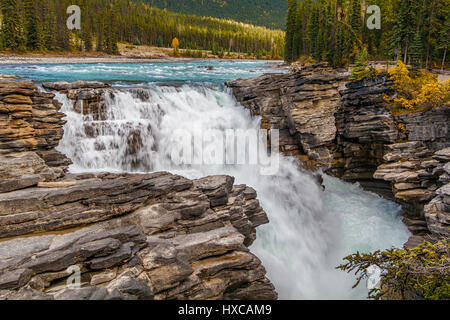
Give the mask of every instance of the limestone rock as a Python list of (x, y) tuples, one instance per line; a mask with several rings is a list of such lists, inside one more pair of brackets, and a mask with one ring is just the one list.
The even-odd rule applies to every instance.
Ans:
[[(383, 75), (374, 78), (351, 82), (347, 81), (348, 73), (330, 69), (326, 64), (315, 64), (307, 66), (293, 64), (288, 74), (268, 74), (252, 79), (239, 79), (228, 83), (238, 101), (254, 115), (262, 116), (261, 127), (267, 129), (280, 129), (280, 151), (289, 156), (296, 156), (307, 168), (314, 169), (320, 168), (326, 172), (351, 182), (358, 182), (365, 188), (403, 205), (404, 212), (407, 218), (415, 222), (408, 225), (411, 231), (417, 234), (424, 232), (425, 216), (424, 206), (437, 196), (437, 190), (450, 181), (449, 167), (450, 153), (449, 127), (450, 113), (445, 105), (425, 112), (403, 113), (393, 113), (384, 101), (396, 95), (391, 86), (391, 82)], [(436, 214), (429, 212), (427, 220), (435, 226)], [(431, 225), (430, 232), (435, 228)]]
[[(129, 174), (70, 175), (70, 181), (76, 181), (75, 185), (56, 184), (51, 188), (40, 188), (32, 187), (0, 194), (0, 238), (10, 237), (0, 242), (0, 287), (3, 299), (119, 299), (124, 300), (147, 299), (276, 299), (277, 295), (273, 286), (265, 276), (265, 271), (260, 262), (247, 248), (255, 238), (255, 228), (269, 221), (256, 198), (256, 191), (243, 185), (233, 186), (234, 178), (227, 176), (213, 176), (192, 181), (185, 178), (167, 173), (133, 175)], [(66, 283), (69, 276), (68, 268), (75, 265), (81, 270), (81, 285), (80, 289), (67, 287)]]
[(0, 154), (0, 192), (8, 192), (36, 185), (41, 181), (52, 180), (58, 177), (54, 170), (47, 166), (43, 159), (38, 156), (35, 152), (23, 152), (21, 153), (11, 153), (3, 155)]
[(283, 74), (271, 74), (252, 79), (240, 79), (226, 83), (231, 87), (236, 98), (255, 115), (261, 115), (263, 119), (263, 128), (280, 129), (280, 150), (286, 154), (296, 156), (306, 155), (311, 159), (311, 164), (318, 163), (326, 167), (330, 165), (332, 154), (326, 147), (336, 138), (337, 129), (334, 115), (337, 111), (341, 102), (338, 89), (344, 82), (346, 75), (335, 71), (323, 64), (319, 64), (296, 68), (295, 73)]
[(65, 170), (70, 163), (69, 159), (54, 150), (63, 134), (63, 130), (62, 126), (66, 123), (62, 119), (65, 115), (59, 112), (61, 104), (54, 99), (54, 95), (49, 93), (39, 92), (37, 87), (33, 83), (24, 81), (0, 81), (0, 154), (14, 153), (28, 151), (35, 151), (50, 167), (60, 167), (60, 171)]
[(43, 83), (43, 87), (50, 90), (62, 91), (72, 89), (84, 89), (89, 88), (93, 89), (104, 88), (110, 87), (110, 85), (106, 83), (95, 81), (81, 81), (69, 82), (61, 81), (59, 82), (49, 82)]

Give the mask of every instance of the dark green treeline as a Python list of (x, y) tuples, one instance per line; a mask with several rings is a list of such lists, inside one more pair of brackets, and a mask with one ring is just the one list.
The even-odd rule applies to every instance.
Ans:
[[(248, 53), (269, 53), (274, 50), (278, 50), (278, 55), (283, 55), (284, 45), (284, 32), (280, 30), (272, 30), (227, 20), (189, 15), (177, 14), (154, 8), (142, 2), (127, 0), (0, 0), (1, 10), (0, 51), (8, 50), (16, 52), (33, 51), (88, 51), (95, 50), (110, 53), (117, 53), (117, 42), (125, 42), (163, 47), (170, 47), (174, 36), (180, 40), (180, 48), (243, 52)], [(66, 12), (69, 5), (78, 5), (81, 9), (81, 30), (70, 31), (66, 26), (66, 21), (69, 16)]]
[[(285, 59), (290, 62), (295, 60), (302, 56), (311, 56), (316, 60), (327, 61), (334, 66), (345, 66), (353, 62), (362, 48), (366, 47), (371, 59), (382, 60), (400, 60), (414, 65), (428, 68), (438, 64), (444, 64), (448, 56), (448, 50), (450, 42), (450, 0), (298, 0), (288, 0), (288, 12), (286, 30)], [(367, 19), (373, 15), (366, 12), (369, 5), (377, 5), (381, 10), (381, 29), (370, 30), (366, 24)]]

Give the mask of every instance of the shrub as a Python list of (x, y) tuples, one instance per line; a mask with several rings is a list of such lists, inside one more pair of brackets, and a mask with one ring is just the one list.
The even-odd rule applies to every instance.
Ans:
[(310, 55), (306, 56), (301, 56), (297, 59), (297, 63), (301, 65), (305, 66), (313, 64), (317, 63), (316, 62), (316, 60)]
[(354, 288), (364, 279), (369, 277), (368, 270), (370, 266), (377, 266), (381, 271), (381, 280), (378, 287), (369, 291), (369, 298), (376, 299), (386, 298), (389, 299), (427, 299), (431, 300), (444, 299), (450, 299), (450, 262), (449, 239), (444, 239), (436, 244), (425, 242), (413, 249), (391, 249), (384, 251), (376, 251), (372, 253), (358, 253), (343, 258), (348, 262), (337, 267), (337, 268), (347, 272), (355, 271), (357, 278)]
[(356, 60), (355, 67), (353, 67), (351, 74), (349, 78), (350, 80), (354, 81), (358, 81), (367, 78), (375, 78), (378, 74), (375, 68), (371, 66), (368, 66), (369, 59), (369, 55), (367, 51), (368, 50), (364, 48), (358, 55)]
[(419, 72), (411, 73), (401, 61), (398, 61), (398, 65), (395, 67), (389, 70), (389, 79), (393, 81), (392, 87), (399, 95), (393, 100), (394, 105), (406, 110), (416, 110), (420, 108), (426, 109), (429, 108), (438, 107), (450, 101), (450, 81), (440, 82), (437, 76), (427, 72)]
[(180, 42), (179, 44), (179, 39), (175, 37), (174, 39), (173, 37), (172, 44), (173, 52), (173, 56), (178, 56), (179, 52), (179, 48)]

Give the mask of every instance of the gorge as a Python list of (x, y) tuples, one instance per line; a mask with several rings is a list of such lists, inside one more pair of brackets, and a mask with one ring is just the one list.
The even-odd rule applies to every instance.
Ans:
[[(352, 292), (353, 277), (334, 269), (344, 256), (358, 250), (365, 251), (402, 246), (411, 236), (399, 216), (400, 206), (331, 176), (354, 182), (402, 205), (406, 224), (415, 236), (407, 244), (413, 245), (431, 234), (448, 234), (448, 174), (449, 148), (448, 134), (449, 112), (445, 107), (421, 114), (395, 116), (382, 106), (382, 95), (390, 91), (385, 79), (346, 84), (346, 74), (317, 65), (290, 73), (272, 73), (255, 78), (248, 78), (269, 70), (253, 63), (241, 74), (230, 74), (234, 66), (205, 70), (192, 63), (186, 65), (150, 66), (151, 77), (143, 65), (128, 76), (137, 83), (117, 81), (120, 65), (75, 68), (73, 79), (64, 74), (66, 66), (40, 66), (24, 75), (36, 81), (40, 88), (29, 82), (2, 82), (0, 86), (1, 113), (0, 150), (1, 163), (0, 202), (2, 209), (0, 251), (5, 258), (0, 268), (0, 297), (8, 299), (32, 298), (43, 299), (79, 298), (84, 299), (201, 299), (210, 298), (245, 299), (364, 298), (368, 291), (362, 286)], [(176, 127), (191, 131), (198, 129), (246, 129), (259, 127), (280, 129), (281, 158), (279, 172), (274, 176), (260, 176), (256, 166), (204, 166), (175, 168), (169, 156), (176, 142), (169, 138)], [(77, 264), (82, 272), (82, 289), (76, 291), (65, 288), (66, 268)], [(324, 170), (324, 192), (311, 173), (302, 168), (297, 159), (307, 168)], [(187, 68), (198, 77), (174, 84), (173, 79)], [(41, 81), (70, 80), (97, 80), (102, 82), (41, 83)], [(44, 69), (60, 69), (52, 79)], [(404, 123), (407, 133), (400, 130), (397, 123)], [(95, 74), (95, 68), (107, 70), (101, 75)], [(228, 89), (219, 84), (227, 80)]]
[[(324, 63), (299, 68), (288, 75), (267, 75), (256, 78), (228, 82), (238, 100), (254, 114), (263, 116), (262, 126), (268, 128), (274, 127), (283, 131), (280, 149), (283, 153), (296, 157), (311, 169), (321, 169), (332, 175), (351, 182), (358, 182), (365, 188), (402, 204), (405, 216), (404, 221), (415, 235), (448, 236), (450, 232), (448, 208), (449, 159), (450, 155), (449, 126), (450, 115), (448, 105), (417, 112), (394, 112), (387, 107), (386, 97), (395, 95), (386, 76), (351, 82), (346, 81), (346, 74), (330, 68)], [(424, 239), (419, 236), (411, 239), (413, 245)]]

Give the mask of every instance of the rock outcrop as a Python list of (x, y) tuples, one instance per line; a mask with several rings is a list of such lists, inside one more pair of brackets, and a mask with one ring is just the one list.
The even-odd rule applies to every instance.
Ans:
[(345, 74), (327, 68), (325, 63), (306, 67), (301, 69), (297, 73), (281, 74), (269, 74), (250, 79), (240, 79), (226, 84), (231, 87), (236, 98), (245, 106), (251, 110), (252, 115), (262, 115), (262, 128), (267, 129), (278, 129), (280, 133), (280, 150), (286, 154), (299, 158), (312, 169), (318, 165), (328, 167), (333, 159), (330, 149), (335, 139), (337, 128), (334, 116), (340, 105), (340, 96), (338, 88), (344, 84)]
[(70, 99), (74, 101), (74, 105), (73, 110), (78, 113), (85, 115), (90, 115), (95, 120), (105, 120), (105, 113), (107, 109), (105, 102), (105, 94), (114, 92), (110, 89), (110, 85), (106, 83), (94, 81), (77, 81), (75, 82), (56, 82), (44, 83), (42, 86), (46, 89), (60, 92), (66, 95)]
[[(0, 296), (7, 299), (198, 299), (277, 299), (274, 287), (265, 276), (265, 270), (258, 258), (249, 252), (247, 248), (255, 238), (255, 227), (268, 222), (267, 217), (256, 199), (256, 192), (247, 186), (234, 186), (232, 176), (214, 176), (193, 181), (167, 173), (141, 175), (127, 175), (73, 176), (67, 177), (76, 181), (76, 185), (59, 188), (31, 188), (0, 194), (0, 257)], [(81, 270), (81, 287), (77, 289), (66, 287), (71, 270)]]
[(32, 82), (20, 81), (0, 81), (0, 155), (10, 154), (9, 153), (29, 151), (35, 152), (45, 161), (48, 166), (65, 170), (70, 163), (70, 160), (54, 150), (62, 136), (63, 132), (62, 126), (66, 123), (62, 119), (65, 115), (59, 112), (61, 104), (53, 98), (55, 94), (40, 92)]
[[(275, 288), (265, 276), (265, 270), (260, 261), (248, 248), (255, 240), (257, 227), (268, 222), (267, 216), (259, 204), (255, 190), (243, 185), (234, 185), (234, 177), (214, 176), (193, 180), (165, 172), (146, 174), (70, 174), (65, 171), (69, 160), (54, 150), (62, 133), (63, 115), (58, 111), (60, 104), (55, 101), (53, 94), (39, 92), (33, 84), (28, 82), (0, 82), (0, 299), (260, 299), (277, 299)], [(54, 89), (81, 94), (89, 90), (108, 90), (104, 86), (98, 87), (79, 84), (58, 84)]]
[(251, 79), (239, 79), (228, 83), (237, 99), (254, 114), (262, 116), (262, 127), (280, 129), (280, 151), (287, 155), (294, 155), (309, 168), (318, 169), (351, 182), (358, 182), (365, 188), (398, 202), (404, 206), (405, 222), (414, 234), (423, 235), (430, 232), (436, 236), (450, 236), (448, 194), (448, 174), (445, 170), (449, 165), (446, 148), (450, 147), (450, 106), (444, 106), (424, 112), (396, 113), (387, 107), (384, 98), (396, 95), (385, 76), (354, 82), (346, 80), (347, 74), (327, 68), (325, 63), (299, 68), (287, 74), (266, 75)]

